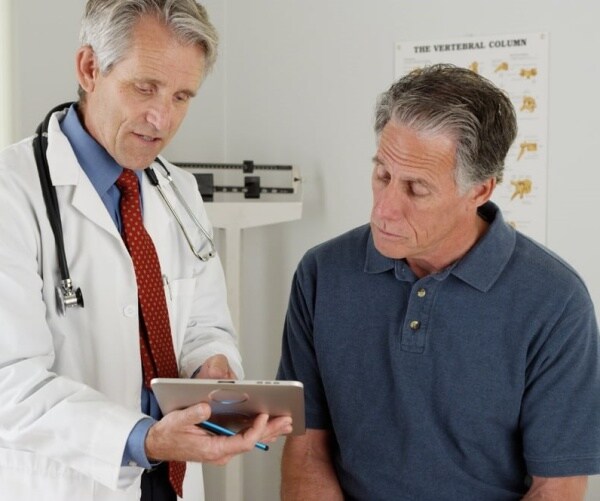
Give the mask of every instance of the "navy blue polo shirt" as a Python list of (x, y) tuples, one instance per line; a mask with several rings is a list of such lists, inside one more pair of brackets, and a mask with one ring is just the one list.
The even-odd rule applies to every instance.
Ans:
[(367, 500), (518, 500), (528, 489), (529, 476), (568, 476), (600, 473), (600, 381), (598, 327), (589, 293), (577, 273), (553, 253), (506, 225), (498, 208), (490, 202), (480, 209), (480, 215), (491, 223), (488, 231), (464, 257), (444, 271), (418, 279), (403, 260), (386, 259), (375, 247), (367, 224), (309, 250), (300, 263), (294, 277), (285, 325), (278, 378), (304, 382), (307, 427), (332, 430), (334, 466), (347, 499)]

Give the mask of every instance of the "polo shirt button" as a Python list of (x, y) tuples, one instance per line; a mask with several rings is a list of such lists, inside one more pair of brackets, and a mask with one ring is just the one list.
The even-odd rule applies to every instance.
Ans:
[(412, 320), (409, 325), (411, 329), (416, 331), (417, 330), (420, 328), (420, 322), (416, 320)]
[(422, 288), (417, 291), (417, 295), (420, 299), (421, 298), (425, 297), (427, 293), (425, 289), (423, 288)]
[(133, 305), (127, 305), (123, 310), (123, 314), (127, 317), (134, 317), (136, 312), (136, 307)]

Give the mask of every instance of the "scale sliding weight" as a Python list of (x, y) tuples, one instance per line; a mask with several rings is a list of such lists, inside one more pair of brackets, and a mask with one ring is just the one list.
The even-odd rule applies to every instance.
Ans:
[(258, 165), (249, 159), (240, 164), (218, 163), (205, 163), (175, 162), (176, 165), (193, 174), (196, 179), (202, 197), (205, 202), (238, 202), (246, 200), (279, 201), (300, 201), (300, 195), (299, 190), (301, 179), (296, 169), (289, 165)]

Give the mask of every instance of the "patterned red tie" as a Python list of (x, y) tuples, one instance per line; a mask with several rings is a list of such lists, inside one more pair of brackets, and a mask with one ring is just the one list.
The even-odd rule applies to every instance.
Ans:
[[(140, 342), (144, 383), (149, 388), (152, 377), (161, 377), (174, 378), (178, 377), (178, 369), (172, 341), (168, 312), (158, 257), (151, 238), (144, 228), (140, 205), (140, 197), (137, 175), (131, 170), (125, 168), (116, 183), (121, 193), (120, 209), (122, 221), (122, 236), (133, 262), (137, 282), (140, 313)], [(178, 496), (182, 498), (182, 485), (187, 463), (170, 461), (169, 466), (169, 479)]]

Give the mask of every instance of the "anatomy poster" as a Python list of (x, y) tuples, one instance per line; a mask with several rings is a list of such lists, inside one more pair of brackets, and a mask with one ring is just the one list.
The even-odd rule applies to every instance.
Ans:
[(395, 71), (396, 79), (415, 69), (437, 63), (449, 63), (468, 68), (489, 79), (505, 91), (510, 98), (516, 111), (518, 124), (518, 135), (507, 156), (503, 182), (497, 186), (492, 200), (500, 206), (507, 221), (522, 232), (542, 243), (546, 242), (547, 146), (548, 68), (548, 33), (531, 34), (467, 37), (443, 40), (400, 42), (396, 44), (395, 57)]

